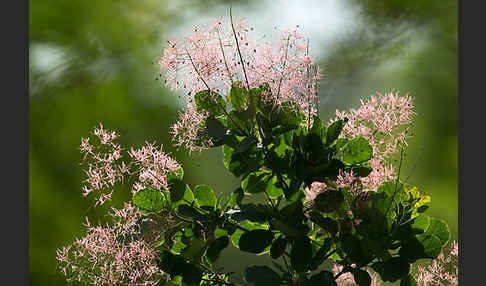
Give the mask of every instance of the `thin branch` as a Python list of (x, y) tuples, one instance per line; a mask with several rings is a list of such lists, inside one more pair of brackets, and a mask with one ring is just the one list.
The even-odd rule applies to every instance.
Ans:
[(230, 19), (233, 32), (236, 43), (237, 49), (239, 55), (243, 70), (247, 86), (248, 91), (250, 91), (249, 82), (248, 80), (244, 62), (242, 57), (237, 36), (235, 30), (233, 22), (232, 12), (232, 8), (230, 6)]
[(228, 73), (230, 80), (231, 85), (233, 82), (232, 76), (229, 69), (226, 59), (223, 46), (222, 44), (219, 28), (217, 30), (218, 34), (218, 38), (220, 46), (222, 53), (223, 58), (226, 69)]

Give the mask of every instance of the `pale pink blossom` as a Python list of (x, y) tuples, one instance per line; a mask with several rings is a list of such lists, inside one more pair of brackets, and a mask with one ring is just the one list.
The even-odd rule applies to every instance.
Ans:
[(304, 189), (306, 196), (306, 201), (308, 201), (312, 202), (319, 193), (323, 192), (329, 188), (326, 183), (320, 182), (313, 182), (310, 187), (311, 188), (307, 187)]
[(122, 182), (124, 175), (129, 173), (130, 171), (125, 162), (121, 161), (122, 157), (121, 153), (122, 149), (120, 145), (115, 142), (119, 136), (116, 132), (105, 129), (100, 122), (99, 128), (95, 128), (93, 133), (99, 141), (93, 145), (89, 142), (91, 138), (83, 138), (81, 141), (80, 150), (84, 155), (83, 159), (88, 168), (85, 171), (87, 178), (83, 181), (87, 184), (82, 187), (83, 196), (87, 196), (93, 192), (99, 192), (96, 205), (101, 205), (110, 200), (113, 192), (113, 189), (117, 183)]
[(130, 148), (127, 153), (116, 141), (119, 137), (117, 133), (103, 128), (101, 123), (98, 129), (97, 127), (93, 134), (97, 137), (98, 141), (93, 144), (89, 143), (91, 138), (83, 138), (81, 143), (80, 150), (84, 155), (83, 162), (86, 166), (85, 172), (87, 176), (81, 189), (83, 196), (87, 196), (95, 192), (97, 197), (94, 205), (101, 205), (111, 200), (115, 188), (128, 179), (132, 179), (126, 183), (132, 184), (132, 191), (135, 192), (145, 188), (148, 186), (152, 186), (160, 190), (170, 189), (166, 178), (172, 172), (176, 173), (180, 171), (181, 167), (178, 162), (162, 151), (162, 147), (158, 147), (153, 143), (146, 142), (146, 145), (140, 148)]
[(363, 185), (364, 190), (369, 190), (376, 191), (379, 186), (384, 182), (394, 180), (396, 175), (395, 171), (391, 163), (391, 158), (399, 152), (402, 147), (407, 146), (406, 138), (411, 137), (409, 133), (412, 116), (416, 114), (413, 110), (413, 98), (407, 95), (401, 97), (398, 92), (395, 93), (378, 94), (378, 96), (373, 96), (367, 101), (361, 101), (361, 106), (357, 109), (351, 109), (349, 112), (336, 110), (336, 117), (329, 124), (340, 119), (348, 118), (348, 121), (344, 127), (342, 132), (340, 138), (352, 139), (358, 137), (362, 137), (368, 140), (373, 149), (373, 157), (370, 161), (370, 165), (373, 170), (367, 177), (360, 179)]
[(165, 275), (158, 267), (156, 263), (157, 255), (155, 250), (150, 246), (150, 242), (141, 238), (140, 225), (139, 221), (143, 217), (131, 204), (125, 204), (124, 208), (119, 209), (113, 208), (110, 214), (112, 221), (105, 226), (91, 226), (87, 218), (86, 228), (88, 233), (83, 237), (78, 239), (73, 243), (57, 250), (57, 258), (61, 272), (66, 276), (68, 281), (77, 280), (93, 285), (152, 285)]
[(338, 175), (335, 182), (337, 187), (340, 188), (347, 188), (350, 193), (356, 194), (360, 189), (361, 183), (360, 185), (359, 177), (356, 176), (352, 170), (348, 171), (345, 171), (339, 170)]
[[(193, 144), (206, 114), (198, 114), (194, 107), (194, 96), (197, 92), (209, 89), (220, 94), (224, 97), (228, 95), (233, 82), (241, 81), (243, 87), (249, 89), (258, 87), (264, 83), (269, 83), (270, 93), (262, 96), (263, 101), (279, 106), (284, 102), (289, 102), (291, 107), (304, 113), (307, 118), (306, 122), (311, 122), (312, 115), (316, 115), (318, 103), (317, 89), (321, 73), (308, 51), (308, 43), (296, 29), (284, 31), (279, 40), (273, 44), (269, 42), (257, 43), (250, 37), (252, 29), (246, 24), (244, 19), (234, 19), (234, 33), (229, 22), (224, 22), (220, 19), (216, 19), (207, 24), (196, 26), (190, 35), (180, 40), (176, 39), (168, 40), (159, 62), (161, 70), (165, 76), (165, 82), (173, 91), (182, 88), (186, 90), (186, 111), (179, 113), (179, 121), (172, 128), (175, 144), (179, 147), (184, 146), (191, 151), (200, 150), (209, 146), (206, 142)], [(238, 47), (236, 42), (235, 37), (238, 41)]]
[(438, 258), (434, 259), (430, 265), (426, 267), (418, 266), (418, 272), (415, 276), (416, 281), (419, 286), (447, 286), (458, 285), (459, 283), (458, 276), (459, 278), (458, 267), (458, 242), (453, 241), (449, 246), (444, 252), (440, 254)]
[(138, 149), (131, 148), (128, 153), (133, 161), (133, 165), (138, 168), (138, 179), (141, 184), (145, 186), (152, 186), (160, 190), (168, 189), (169, 187), (168, 183), (166, 179), (170, 172), (176, 172), (182, 167), (172, 158), (163, 152), (161, 146), (158, 150), (155, 143), (146, 142), (146, 145)]

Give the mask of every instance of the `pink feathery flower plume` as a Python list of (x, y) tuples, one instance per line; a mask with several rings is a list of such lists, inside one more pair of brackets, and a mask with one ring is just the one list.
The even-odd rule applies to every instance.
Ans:
[(80, 147), (80, 151), (84, 154), (84, 161), (87, 165), (85, 172), (88, 178), (85, 181), (86, 185), (82, 187), (84, 197), (93, 192), (100, 191), (95, 205), (101, 205), (110, 200), (112, 196), (114, 186), (123, 180), (124, 175), (130, 173), (130, 168), (121, 160), (122, 156), (121, 153), (122, 149), (120, 145), (115, 142), (119, 136), (116, 132), (105, 129), (101, 123), (94, 131), (95, 139), (94, 145), (90, 143), (90, 138), (82, 138)]
[(210, 146), (211, 142), (194, 143), (202, 124), (209, 114), (197, 114), (194, 105), (194, 96), (197, 92), (209, 89), (224, 96), (228, 95), (233, 82), (240, 81), (245, 89), (258, 87), (264, 83), (268, 83), (272, 93), (265, 95), (264, 100), (278, 106), (285, 102), (290, 102), (292, 107), (303, 112), (308, 118), (317, 114), (318, 99), (317, 94), (317, 87), (321, 75), (308, 51), (308, 44), (301, 34), (294, 30), (285, 31), (275, 45), (268, 42), (260, 44), (255, 43), (249, 35), (253, 28), (249, 28), (243, 19), (234, 19), (232, 26), (230, 22), (223, 25), (222, 19), (216, 19), (209, 23), (195, 27), (192, 33), (181, 40), (168, 40), (159, 62), (162, 71), (166, 79), (165, 83), (173, 90), (183, 88), (187, 91), (186, 104), (186, 111), (179, 114), (179, 121), (172, 128), (176, 147), (187, 147), (190, 151), (203, 149)]
[(342, 132), (340, 138), (352, 139), (358, 137), (363, 137), (370, 143), (373, 149), (373, 157), (370, 161), (370, 165), (373, 170), (367, 177), (360, 179), (365, 190), (369, 190), (376, 191), (379, 186), (383, 183), (395, 179), (395, 172), (390, 161), (391, 157), (399, 152), (401, 147), (407, 144), (406, 139), (410, 137), (409, 128), (414, 114), (413, 98), (407, 95), (401, 96), (397, 93), (378, 94), (378, 97), (373, 96), (367, 101), (361, 101), (361, 106), (357, 109), (352, 109), (348, 112), (344, 111), (336, 111), (336, 117), (330, 123), (340, 119), (348, 118), (348, 121), (344, 127)]
[(126, 161), (123, 160), (123, 148), (115, 141), (120, 137), (116, 132), (105, 129), (101, 123), (93, 132), (96, 142), (90, 144), (90, 138), (83, 138), (80, 147), (81, 153), (84, 154), (83, 160), (87, 167), (85, 171), (87, 177), (84, 181), (86, 184), (82, 187), (83, 195), (86, 196), (96, 191), (98, 196), (94, 205), (101, 205), (110, 200), (116, 186), (130, 176), (135, 175), (136, 180), (132, 184), (132, 188), (133, 192), (143, 189), (150, 185), (160, 190), (169, 189), (166, 177), (172, 172), (177, 173), (182, 167), (172, 158), (163, 152), (153, 143), (146, 142), (146, 145), (138, 149), (132, 148), (127, 152)]
[(68, 281), (78, 281), (87, 283), (91, 285), (152, 285), (165, 275), (158, 267), (156, 262), (157, 254), (147, 241), (140, 238), (141, 230), (139, 221), (142, 217), (141, 213), (137, 211), (135, 207), (126, 203), (123, 209), (112, 209), (110, 215), (113, 224), (104, 226), (91, 226), (88, 220), (86, 224), (87, 234), (83, 237), (78, 239), (72, 244), (57, 250), (57, 258), (61, 272), (66, 276)]
[(449, 245), (447, 250), (439, 255), (439, 257), (432, 261), (432, 264), (426, 267), (418, 267), (418, 272), (415, 276), (415, 280), (419, 286), (450, 286), (459, 284), (458, 261), (458, 243), (454, 241)]

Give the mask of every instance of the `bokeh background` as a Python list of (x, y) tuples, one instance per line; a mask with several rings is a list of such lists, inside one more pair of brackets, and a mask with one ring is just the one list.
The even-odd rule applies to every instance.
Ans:
[[(310, 39), (310, 47), (324, 73), (319, 94), (321, 101), (320, 117), (324, 120), (333, 117), (335, 109), (347, 109), (359, 106), (359, 100), (379, 92), (396, 91), (415, 97), (418, 116), (415, 122), (415, 137), (410, 141), (403, 176), (411, 174), (410, 182), (432, 196), (430, 215), (446, 220), (450, 227), (453, 239), (457, 239), (458, 224), (457, 183), (457, 2), (449, 0), (410, 0), (242, 1), (208, 0), (200, 1), (162, 0), (91, 1), (31, 0), (29, 6), (30, 67), (29, 72), (30, 127), (29, 168), (29, 226), (30, 280), (32, 285), (66, 285), (64, 278), (56, 272), (55, 250), (84, 234), (83, 222), (87, 215), (92, 222), (103, 221), (104, 208), (87, 210), (93, 201), (82, 197), (80, 190), (83, 173), (79, 165), (81, 158), (78, 148), (81, 137), (86, 137), (99, 122), (120, 133), (122, 145), (141, 146), (145, 140), (156, 141), (183, 164), (189, 185), (202, 183), (213, 186), (217, 193), (228, 194), (240, 183), (223, 168), (221, 150), (213, 150), (190, 156), (187, 152), (175, 150), (171, 145), (168, 129), (175, 121), (180, 105), (176, 95), (164, 87), (157, 63), (162, 45), (167, 37), (181, 37), (194, 26), (214, 17), (227, 18), (231, 4), (235, 16), (242, 17), (262, 35), (274, 38), (278, 31), (299, 25), (300, 31)], [(271, 259), (247, 255), (231, 247), (223, 252), (218, 265), (235, 273), (238, 281), (246, 263), (265, 264)], [(113, 204), (117, 207), (129, 194), (118, 193)]]

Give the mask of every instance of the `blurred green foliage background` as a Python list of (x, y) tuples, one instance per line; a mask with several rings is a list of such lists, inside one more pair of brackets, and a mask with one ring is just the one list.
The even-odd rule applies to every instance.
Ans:
[[(183, 164), (189, 184), (209, 184), (218, 192), (228, 194), (240, 183), (223, 168), (221, 150), (212, 150), (192, 156), (172, 148), (168, 131), (176, 119), (178, 99), (161, 84), (157, 63), (165, 34), (178, 26), (199, 24), (198, 15), (224, 17), (228, 15), (213, 14), (215, 6), (228, 10), (230, 1), (158, 1), (152, 0), (92, 1), (30, 0), (29, 4), (30, 76), (29, 223), (30, 280), (32, 285), (66, 285), (64, 278), (56, 272), (55, 250), (84, 234), (83, 224), (87, 215), (92, 222), (103, 221), (106, 208), (88, 209), (92, 202), (82, 197), (80, 190), (83, 173), (79, 165), (81, 158), (78, 148), (81, 137), (86, 137), (99, 122), (119, 132), (123, 146), (141, 146), (145, 140), (156, 141)], [(319, 63), (325, 75), (320, 88), (321, 105), (320, 114), (323, 121), (333, 117), (335, 109), (347, 109), (358, 106), (361, 98), (380, 92), (399, 90), (416, 98), (415, 138), (410, 142), (402, 177), (412, 173), (409, 181), (433, 197), (429, 215), (446, 220), (450, 227), (453, 239), (457, 239), (457, 132), (457, 2), (448, 0), (402, 0), (396, 1), (348, 0), (345, 6), (354, 11), (358, 28), (344, 32), (333, 41)], [(256, 257), (230, 248), (225, 250), (218, 264), (240, 279), (244, 264), (252, 262), (258, 264), (269, 263), (268, 257)], [(245, 11), (257, 11), (264, 17), (268, 10), (275, 7), (275, 2), (232, 2), (239, 16), (245, 16)], [(129, 194), (118, 193), (113, 203), (118, 207)], [(284, 25), (273, 18), (267, 20), (270, 32), (274, 24)], [(306, 1), (299, 1), (305, 10)], [(190, 11), (192, 16), (184, 17)]]

